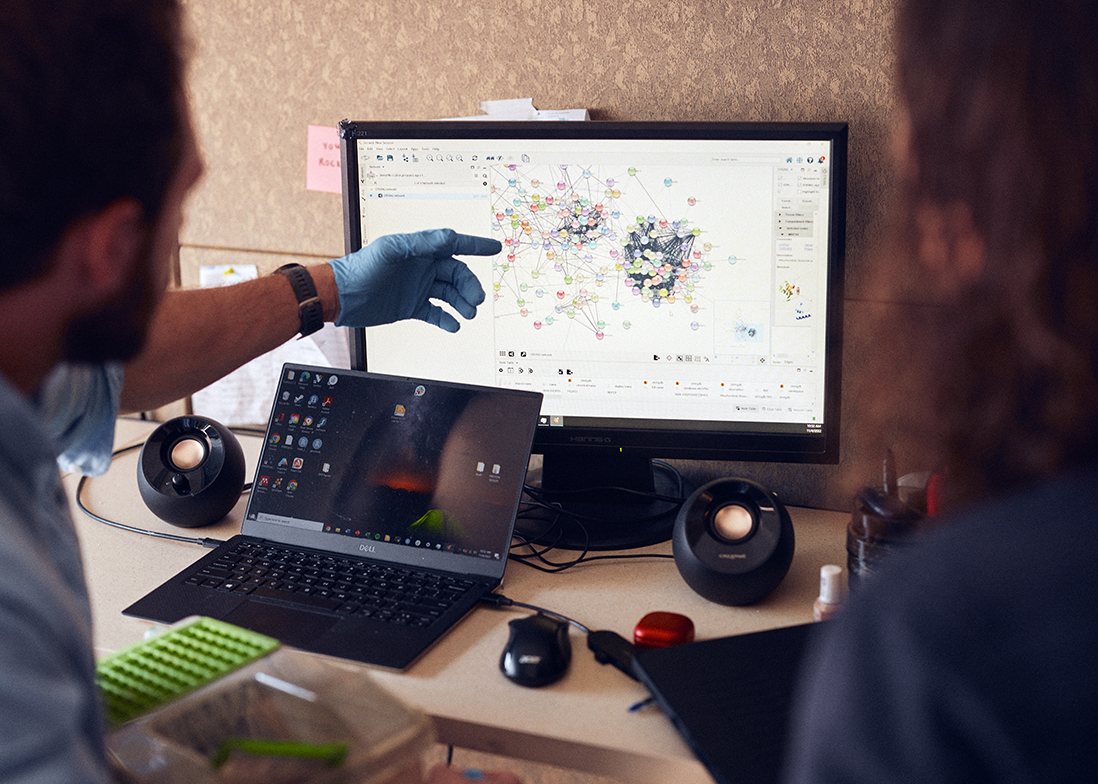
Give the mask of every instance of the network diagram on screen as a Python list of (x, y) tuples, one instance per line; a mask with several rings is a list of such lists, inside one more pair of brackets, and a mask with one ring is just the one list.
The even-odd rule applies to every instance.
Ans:
[(443, 227), (499, 239), (504, 249), (496, 258), (465, 258), (488, 294), (475, 319), (464, 324), (453, 340), (440, 340), (426, 325), (404, 322), (367, 331), (370, 370), (535, 389), (544, 392), (543, 425), (582, 425), (586, 418), (659, 428), (663, 421), (695, 421), (711, 429), (765, 426), (794, 433), (816, 433), (823, 422), (827, 299), (830, 149), (826, 141), (753, 140), (358, 139), (356, 145), (362, 242), (393, 232)]

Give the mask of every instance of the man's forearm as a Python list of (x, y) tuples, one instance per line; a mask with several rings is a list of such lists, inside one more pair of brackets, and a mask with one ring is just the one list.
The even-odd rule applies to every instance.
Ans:
[[(165, 295), (154, 316), (145, 345), (141, 353), (126, 365), (121, 407), (124, 412), (152, 409), (189, 395), (293, 337), (300, 329), (298, 305), (289, 281), (279, 274), (227, 287), (173, 291)], [(324, 306), (325, 321), (333, 321), (338, 314), (338, 294), (331, 268), (326, 263), (308, 266)]]

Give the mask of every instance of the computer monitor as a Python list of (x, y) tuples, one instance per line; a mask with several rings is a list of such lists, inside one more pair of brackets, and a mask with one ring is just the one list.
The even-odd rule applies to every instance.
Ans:
[(847, 126), (842, 123), (344, 121), (340, 125), (346, 251), (352, 252), (383, 234), (442, 227), (498, 239), (505, 246), (496, 258), (465, 257), (488, 295), (477, 316), (452, 335), (413, 320), (353, 332), (352, 363), (370, 371), (539, 390), (545, 397), (533, 451), (542, 454), (541, 491), (588, 521), (580, 533), (558, 530), (543, 537), (569, 547), (616, 548), (655, 542), (669, 537), (676, 507), (649, 500), (637, 510), (628, 500), (684, 492), (670, 488), (652, 458), (817, 463), (838, 461), (847, 148)]

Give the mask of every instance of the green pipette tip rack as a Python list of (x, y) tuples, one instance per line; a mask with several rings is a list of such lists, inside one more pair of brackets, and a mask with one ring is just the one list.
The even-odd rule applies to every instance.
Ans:
[(108, 726), (112, 729), (144, 714), (273, 652), (281, 646), (277, 640), (227, 623), (204, 617), (175, 627), (98, 660), (96, 679), (105, 709)]

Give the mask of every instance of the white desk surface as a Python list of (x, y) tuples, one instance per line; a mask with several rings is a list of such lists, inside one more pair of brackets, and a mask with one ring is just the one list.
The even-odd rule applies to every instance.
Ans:
[[(575, 769), (631, 782), (712, 782), (666, 718), (654, 707), (631, 713), (627, 707), (647, 696), (645, 688), (610, 666), (596, 663), (581, 634), (573, 630), (573, 661), (566, 676), (548, 688), (528, 689), (511, 684), (498, 670), (499, 655), (508, 636), (507, 622), (526, 610), (477, 608), (403, 674), (375, 668), (376, 680), (434, 718), (439, 741), (456, 746)], [(679, 612), (694, 620), (698, 640), (810, 622), (822, 564), (845, 564), (845, 514), (792, 508), (797, 547), (790, 571), (776, 591), (756, 606), (728, 608), (705, 600), (686, 586), (671, 558), (592, 562), (555, 574), (545, 574), (512, 561), (500, 592), (515, 600), (541, 606), (572, 617), (593, 629), (611, 629), (630, 640), (634, 624), (649, 611)], [(157, 539), (110, 528), (72, 510), (82, 544), (94, 618), (96, 653), (102, 655), (139, 640), (150, 623), (121, 615), (122, 609), (209, 551), (199, 546)], [(243, 498), (224, 522), (202, 529), (178, 529), (157, 519), (141, 502), (136, 484), (137, 450), (117, 458), (108, 475), (87, 481), (82, 499), (93, 512), (130, 525), (188, 536), (225, 539), (238, 532), (245, 505)], [(117, 444), (139, 443), (156, 424), (119, 419)], [(259, 439), (241, 436), (252, 477)], [(71, 499), (79, 477), (68, 474), (63, 480)], [(671, 553), (669, 542), (634, 552)]]

